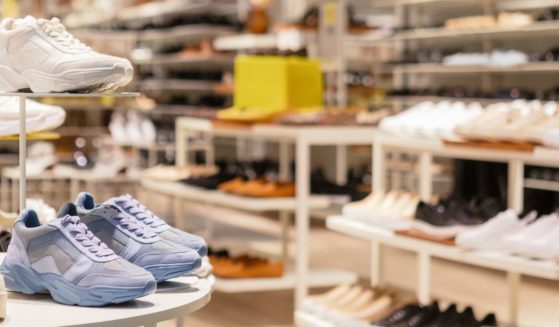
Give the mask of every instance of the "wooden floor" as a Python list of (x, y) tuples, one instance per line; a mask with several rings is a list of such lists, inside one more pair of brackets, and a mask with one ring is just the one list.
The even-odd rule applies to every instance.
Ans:
[[(206, 326), (293, 326), (293, 291), (278, 291), (240, 294), (213, 293), (211, 302), (201, 310), (185, 318), (185, 326), (193, 327)], [(478, 316), (494, 311), (502, 321), (506, 321), (507, 307), (506, 282), (504, 273), (443, 261), (435, 261), (433, 265), (432, 286), (433, 296), (444, 301), (457, 301), (461, 306), (472, 305)], [(325, 229), (320, 221), (311, 228), (311, 260), (313, 264), (335, 268), (345, 268), (358, 273), (363, 284), (369, 283), (370, 257), (369, 244)], [(522, 290), (520, 296), (520, 326), (533, 327), (559, 327), (559, 283), (536, 279), (524, 278), (522, 282)], [(414, 291), (416, 283), (416, 259), (413, 254), (392, 249), (383, 249), (383, 274), (389, 286)], [(166, 327), (175, 326), (174, 320), (159, 324)]]

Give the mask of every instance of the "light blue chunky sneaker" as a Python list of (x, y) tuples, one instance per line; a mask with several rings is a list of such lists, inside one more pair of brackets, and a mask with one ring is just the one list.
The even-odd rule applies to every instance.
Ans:
[(62, 207), (60, 215), (71, 214), (75, 209), (82, 222), (86, 224), (90, 230), (117, 254), (134, 264), (150, 271), (158, 282), (173, 278), (193, 272), (201, 266), (202, 260), (196, 251), (161, 238), (155, 233), (135, 219), (124, 213), (110, 201), (102, 204), (95, 204), (94, 199), (91, 194), (83, 192), (79, 194), (76, 200), (76, 205), (69, 203)]
[(139, 221), (143, 224), (148, 227), (162, 238), (195, 250), (202, 257), (207, 255), (208, 247), (204, 239), (196, 235), (192, 234), (186, 232), (171, 226), (146, 208), (130, 195), (123, 195), (123, 196), (112, 198), (105, 203), (110, 203), (117, 207), (124, 213)]
[(12, 238), (5, 258), (0, 267), (0, 271), (3, 276), (8, 289), (27, 294), (49, 291), (54, 300), (63, 304), (87, 306), (100, 306), (127, 301), (153, 293), (156, 288), (156, 281), (149, 272), (119, 257), (88, 230), (87, 226), (80, 222), (79, 216), (68, 215), (41, 225), (35, 212), (31, 210), (24, 210), (14, 224)]

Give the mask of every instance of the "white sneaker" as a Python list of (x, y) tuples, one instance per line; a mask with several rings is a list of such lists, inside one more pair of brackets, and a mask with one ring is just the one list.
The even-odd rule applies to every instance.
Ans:
[(122, 145), (126, 145), (130, 143), (127, 134), (126, 127), (126, 122), (124, 117), (120, 112), (116, 112), (112, 114), (110, 123), (109, 124), (109, 129), (112, 139), (115, 144)]
[[(64, 109), (58, 106), (48, 105), (27, 99), (26, 102), (26, 133), (32, 133), (54, 129), (62, 125), (66, 117)], [(17, 97), (0, 97), (0, 136), (18, 135), (19, 131), (19, 101)], [(0, 83), (1, 85), (2, 76), (0, 76)]]
[(559, 219), (556, 213), (549, 215), (543, 216), (523, 229), (516, 233), (506, 236), (503, 240), (503, 248), (510, 253), (517, 254), (523, 253), (526, 245), (529, 241), (543, 237), (546, 234), (552, 229), (559, 225)]
[(36, 19), (30, 15), (22, 19), (4, 18), (0, 24), (0, 91), (11, 92), (29, 88), (34, 92), (93, 92), (106, 90), (124, 86), (132, 80), (133, 74), (133, 67), (127, 59), (97, 53), (70, 34), (58, 18), (47, 19)]
[(52, 220), (57, 219), (57, 213), (55, 209), (44, 202), (42, 199), (28, 198), (26, 201), (26, 209), (32, 210), (36, 212), (41, 223), (41, 224), (45, 224)]
[(519, 232), (525, 228), (525, 223), (519, 219), (515, 212), (511, 208), (509, 210), (502, 212), (482, 225), (474, 229), (463, 232), (457, 235), (456, 240), (456, 244), (462, 248), (474, 250), (498, 250), (503, 248), (503, 241), (506, 236)]
[(529, 240), (525, 243), (523, 248), (517, 253), (523, 256), (535, 259), (553, 259), (559, 256), (559, 245), (556, 240), (559, 239), (559, 224), (551, 229), (544, 236)]

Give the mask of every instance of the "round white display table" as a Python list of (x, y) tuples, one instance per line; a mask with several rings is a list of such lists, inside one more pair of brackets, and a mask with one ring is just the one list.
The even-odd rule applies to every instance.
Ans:
[(148, 296), (121, 304), (102, 307), (85, 307), (64, 305), (54, 302), (48, 294), (42, 294), (26, 295), (13, 292), (8, 292), (7, 313), (7, 318), (0, 326), (88, 326), (119, 327), (154, 326), (159, 322), (176, 318), (180, 321), (182, 317), (203, 307), (210, 301), (212, 284), (207, 280), (194, 277), (180, 277), (170, 281), (159, 284), (156, 292)]

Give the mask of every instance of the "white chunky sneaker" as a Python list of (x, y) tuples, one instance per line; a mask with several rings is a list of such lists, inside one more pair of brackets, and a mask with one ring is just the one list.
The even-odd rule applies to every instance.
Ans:
[(133, 68), (129, 61), (125, 59), (98, 53), (82, 43), (67, 31), (58, 18), (47, 19), (36, 19), (30, 15), (22, 19), (4, 18), (0, 24), (0, 91), (11, 92), (29, 88), (34, 92), (97, 92), (121, 87), (129, 83), (133, 76)]
[[(32, 100), (26, 99), (26, 133), (32, 133), (50, 130), (54, 129), (62, 125), (66, 117), (64, 109), (58, 106), (43, 104)], [(0, 97), (0, 136), (18, 135), (19, 131), (19, 101), (18, 97), (6, 97)], [(2, 79), (2, 75), (0, 75), (0, 82)]]

